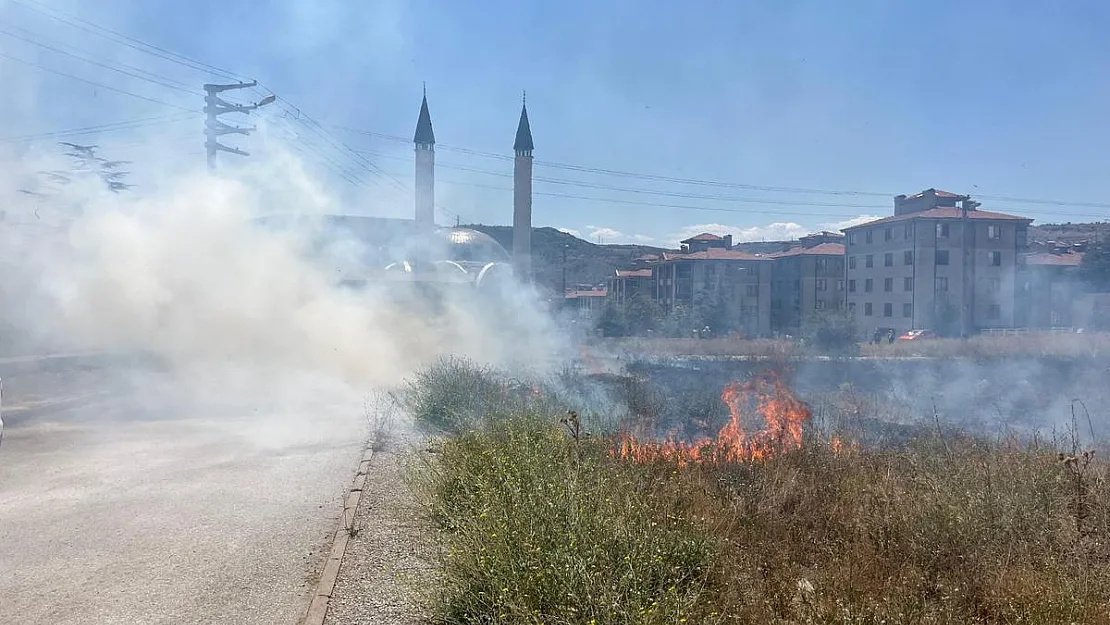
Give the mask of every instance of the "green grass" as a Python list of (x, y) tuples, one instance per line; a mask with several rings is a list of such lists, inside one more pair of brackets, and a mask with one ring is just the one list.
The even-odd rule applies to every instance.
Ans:
[(611, 436), (575, 436), (558, 419), (557, 402), (532, 402), (524, 406), (493, 402), (494, 411), (440, 443), (413, 475), (429, 514), (442, 533), (444, 585), (435, 611), (444, 623), (876, 623), (1110, 623), (1110, 489), (1106, 465), (1080, 454), (1059, 455), (1056, 446), (1015, 441), (987, 442), (966, 436), (921, 436), (899, 447), (832, 453), (826, 441), (809, 434), (803, 447), (758, 463), (680, 468), (664, 463), (636, 465), (611, 458)]

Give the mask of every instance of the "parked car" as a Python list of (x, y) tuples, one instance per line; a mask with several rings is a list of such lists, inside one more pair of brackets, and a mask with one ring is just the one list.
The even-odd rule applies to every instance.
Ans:
[(921, 329), (914, 329), (907, 332), (898, 337), (897, 341), (907, 341), (931, 339), (938, 338), (937, 334), (931, 330)]

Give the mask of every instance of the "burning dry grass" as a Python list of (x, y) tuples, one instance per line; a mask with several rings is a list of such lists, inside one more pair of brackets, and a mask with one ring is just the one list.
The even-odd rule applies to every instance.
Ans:
[[(762, 429), (776, 434), (772, 453), (752, 454), (757, 432), (743, 437), (749, 453), (742, 459), (667, 456), (622, 459), (611, 453), (621, 438), (587, 437), (539, 410), (500, 415), (442, 443), (416, 475), (429, 509), (443, 531), (448, 554), (443, 564), (446, 583), (439, 608), (444, 621), (454, 623), (1076, 623), (1110, 623), (1110, 473), (1105, 465), (1070, 447), (1061, 455), (1057, 445), (1009, 440), (990, 444), (971, 437), (924, 436), (892, 449), (836, 448), (804, 426), (796, 439), (790, 427)], [(756, 383), (734, 387), (760, 405), (760, 392), (773, 398), (781, 389)]]

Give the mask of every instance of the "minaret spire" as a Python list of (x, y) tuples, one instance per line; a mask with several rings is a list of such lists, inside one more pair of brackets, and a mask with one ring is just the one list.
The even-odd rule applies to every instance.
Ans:
[(425, 83), (423, 87), (423, 95), (414, 137), (415, 151), (415, 220), (419, 230), (429, 230), (434, 229), (434, 165), (435, 161), (434, 152), (435, 139), (427, 101)]
[(514, 166), (513, 254), (514, 271), (518, 279), (524, 282), (531, 282), (531, 257), (532, 169), (533, 161), (532, 152), (534, 147), (526, 107), (526, 94), (522, 92), (522, 107), (514, 144), (515, 157)]
[(534, 148), (526, 106), (526, 96), (522, 96), (522, 107), (514, 144), (514, 149), (518, 155), (529, 155)]

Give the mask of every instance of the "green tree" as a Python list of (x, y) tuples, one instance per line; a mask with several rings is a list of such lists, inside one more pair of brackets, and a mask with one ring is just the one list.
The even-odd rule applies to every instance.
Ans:
[(802, 335), (806, 342), (823, 351), (838, 353), (850, 352), (858, 349), (859, 341), (858, 332), (853, 313), (848, 311), (826, 310), (812, 316), (807, 320), (802, 329)]
[(662, 317), (660, 324), (660, 330), (666, 337), (683, 338), (692, 338), (694, 329), (700, 329), (699, 321), (688, 307), (681, 304), (676, 304), (669, 313)]
[(607, 303), (598, 316), (595, 326), (605, 337), (621, 337), (627, 335), (627, 324), (623, 312), (614, 303)]
[(1110, 292), (1110, 235), (1106, 235), (1101, 241), (1090, 248), (1083, 257), (1079, 270), (1079, 275), (1089, 288), (1098, 292)]
[(658, 304), (647, 295), (640, 293), (634, 293), (625, 302), (623, 313), (627, 333), (640, 336), (657, 329), (662, 315)]

